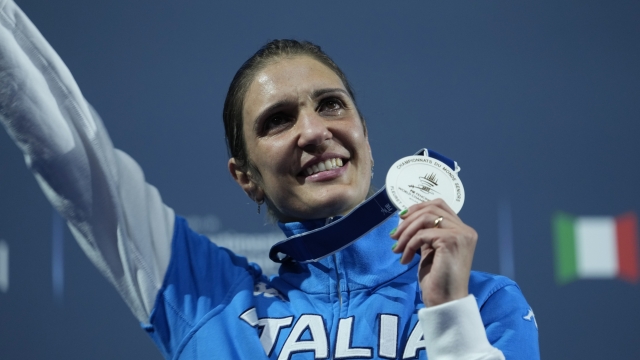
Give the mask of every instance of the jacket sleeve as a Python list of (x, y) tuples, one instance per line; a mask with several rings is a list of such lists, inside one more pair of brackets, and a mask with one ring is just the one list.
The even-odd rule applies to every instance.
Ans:
[(489, 342), (494, 346), (502, 351), (507, 359), (522, 360), (540, 360), (538, 337), (538, 325), (532, 309), (525, 298), (517, 284), (513, 282), (492, 293), (480, 307), (480, 312)]
[(117, 289), (136, 317), (146, 323), (168, 265), (174, 221), (174, 210), (164, 205), (157, 189), (146, 183), (143, 173), (138, 164), (125, 153), (114, 148), (98, 115), (83, 97), (71, 74), (59, 57), (17, 5), (11, 0), (0, 0), (0, 121), (24, 155), (25, 161), (48, 199), (67, 221), (72, 233), (88, 257)]
[(488, 341), (486, 332), (475, 300), (472, 294), (462, 299), (419, 310), (418, 316), (423, 327), (424, 336), (428, 358), (432, 360), (504, 360), (505, 358), (502, 352), (496, 348)]
[(539, 360), (538, 333), (536, 320), (531, 309), (517, 285), (513, 284), (501, 286), (489, 295), (480, 305), (472, 294), (465, 298), (429, 308), (421, 309), (418, 314), (423, 327), (425, 341), (429, 360), (501, 360), (505, 359), (532, 360)]

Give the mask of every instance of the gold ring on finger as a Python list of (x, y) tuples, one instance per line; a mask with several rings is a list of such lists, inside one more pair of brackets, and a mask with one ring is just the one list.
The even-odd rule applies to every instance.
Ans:
[(435, 220), (434, 223), (433, 228), (438, 228), (442, 222), (443, 221), (443, 217), (441, 216)]

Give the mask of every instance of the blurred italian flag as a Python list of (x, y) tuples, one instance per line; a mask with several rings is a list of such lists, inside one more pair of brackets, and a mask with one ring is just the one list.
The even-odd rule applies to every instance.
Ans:
[(633, 283), (637, 283), (640, 277), (638, 257), (638, 223), (637, 216), (633, 213), (627, 213), (616, 217), (598, 216), (574, 216), (564, 213), (556, 213), (553, 219), (556, 281), (561, 285), (579, 279), (609, 279), (616, 278)]

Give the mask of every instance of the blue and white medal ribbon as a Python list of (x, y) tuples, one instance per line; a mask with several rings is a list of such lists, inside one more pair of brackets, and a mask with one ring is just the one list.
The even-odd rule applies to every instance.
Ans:
[(395, 214), (397, 210), (407, 208), (413, 204), (442, 197), (454, 211), (458, 212), (464, 201), (464, 190), (457, 174), (460, 169), (456, 162), (432, 150), (422, 149), (414, 155), (399, 160), (390, 168), (385, 186), (346, 215), (320, 228), (294, 236), (279, 242), (272, 247), (269, 254), (270, 259), (275, 262), (282, 262), (292, 260), (299, 262), (310, 262), (317, 261), (350, 245)]

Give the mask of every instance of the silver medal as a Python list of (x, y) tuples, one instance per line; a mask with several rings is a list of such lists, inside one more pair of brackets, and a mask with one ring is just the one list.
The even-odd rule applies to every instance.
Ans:
[(465, 197), (464, 188), (458, 176), (459, 166), (454, 171), (441, 161), (422, 155), (415, 155), (403, 158), (395, 162), (387, 173), (386, 182), (386, 191), (391, 202), (400, 210), (406, 209), (415, 204), (441, 198), (457, 213), (461, 210)]

